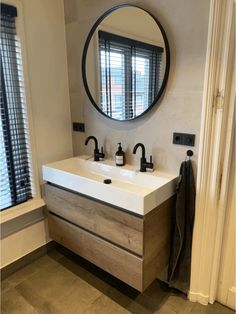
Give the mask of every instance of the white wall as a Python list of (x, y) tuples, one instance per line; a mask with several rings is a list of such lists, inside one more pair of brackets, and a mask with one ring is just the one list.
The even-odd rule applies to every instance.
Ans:
[[(66, 52), (64, 12), (63, 0), (19, 0), (18, 2), (23, 8), (25, 35), (25, 42), (21, 43), (25, 46), (27, 57), (27, 65), (29, 84), (26, 83), (27, 93), (30, 97), (31, 115), (32, 113), (33, 137), (34, 159), (36, 159), (40, 180), (42, 183), (41, 174), (41, 168), (42, 164), (70, 157), (72, 156), (72, 149), (71, 126), (68, 83), (68, 78)], [(16, 219), (7, 226), (5, 222), (3, 237), (1, 241), (1, 267), (5, 266), (48, 242), (49, 240), (46, 223), (42, 214), (34, 215), (34, 223), (30, 224), (26, 216), (23, 220), (28, 225), (24, 225), (21, 220)], [(12, 229), (10, 234), (5, 234), (8, 229)], [(16, 3), (14, 0), (6, 1), (12, 3)]]
[[(160, 170), (177, 173), (181, 162), (185, 159), (187, 147), (172, 144), (173, 132), (177, 131), (196, 134), (196, 144), (193, 149), (194, 153), (193, 161), (197, 161), (200, 125), (203, 84), (209, 10), (209, 0), (178, 0), (178, 4), (175, 0), (151, 0), (129, 1), (113, 0), (109, 1), (103, 0), (97, 1), (65, 0), (67, 50), (69, 74), (69, 80), (72, 121), (84, 121), (86, 133), (73, 132), (73, 146), (75, 155), (82, 154), (85, 150), (84, 142), (85, 136), (92, 135), (97, 136), (100, 145), (104, 145), (108, 157), (113, 157), (117, 147), (116, 143), (121, 141), (127, 153), (127, 160), (138, 165), (140, 154), (132, 155), (132, 149), (137, 142), (144, 142), (148, 154), (153, 154), (155, 166)], [(158, 18), (166, 31), (170, 46), (171, 60), (171, 67), (169, 81), (164, 95), (158, 105), (154, 106), (148, 113), (134, 121), (124, 122), (113, 121), (101, 115), (91, 104), (84, 90), (81, 73), (81, 61), (84, 44), (89, 31), (100, 15), (113, 6), (122, 3), (133, 3), (141, 6)], [(92, 147), (86, 147), (87, 152), (92, 152)]]

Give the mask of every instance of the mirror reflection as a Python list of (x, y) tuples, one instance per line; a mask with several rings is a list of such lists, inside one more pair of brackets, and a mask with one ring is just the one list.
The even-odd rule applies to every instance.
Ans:
[(92, 102), (101, 113), (113, 119), (120, 120), (131, 120), (141, 115), (153, 106), (159, 97), (163, 89), (163, 85), (168, 76), (166, 62), (166, 42), (163, 37), (163, 31), (161, 31), (156, 21), (151, 15), (142, 9), (135, 7), (120, 7), (109, 14), (99, 23), (92, 34), (87, 47), (85, 46), (86, 61), (84, 77), (86, 89)]

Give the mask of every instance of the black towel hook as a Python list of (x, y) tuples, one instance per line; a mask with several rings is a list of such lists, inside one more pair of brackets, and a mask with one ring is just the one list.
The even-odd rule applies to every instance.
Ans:
[(191, 150), (189, 150), (185, 153), (187, 154), (186, 158), (186, 160), (188, 156), (189, 157), (189, 161), (193, 155), (193, 151)]

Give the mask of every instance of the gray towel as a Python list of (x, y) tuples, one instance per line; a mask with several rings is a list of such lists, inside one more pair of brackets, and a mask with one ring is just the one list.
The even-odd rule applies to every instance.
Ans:
[(170, 287), (173, 287), (185, 293), (188, 291), (190, 282), (191, 258), (192, 237), (195, 209), (195, 183), (191, 160), (182, 162), (180, 169), (180, 174), (177, 189), (176, 205), (173, 222), (173, 228), (171, 249), (168, 273), (168, 282)]

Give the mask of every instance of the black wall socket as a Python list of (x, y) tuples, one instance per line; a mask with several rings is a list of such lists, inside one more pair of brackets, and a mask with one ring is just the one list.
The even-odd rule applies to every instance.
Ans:
[(73, 123), (73, 131), (81, 132), (85, 132), (85, 124), (84, 123), (74, 122)]
[(195, 134), (179, 133), (173, 133), (173, 144), (183, 145), (190, 146), (194, 146), (195, 144)]

